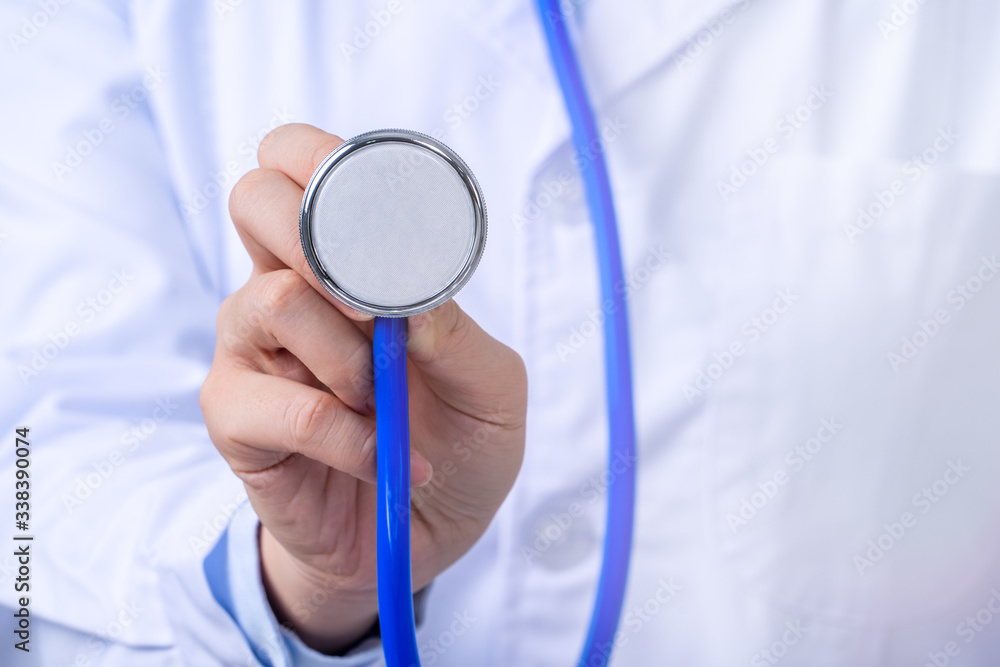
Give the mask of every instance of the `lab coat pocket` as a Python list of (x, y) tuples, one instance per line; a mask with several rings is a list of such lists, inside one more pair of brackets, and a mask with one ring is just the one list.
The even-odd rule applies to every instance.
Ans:
[(988, 573), (1000, 554), (1000, 449), (994, 445), (1000, 421), (1000, 357), (996, 345), (1000, 315), (1000, 178), (944, 166), (897, 162), (863, 163), (835, 158), (777, 156), (732, 199), (722, 265), (731, 268), (719, 281), (717, 310), (728, 323), (729, 338), (719, 341), (702, 383), (710, 422), (714, 531), (721, 554), (749, 595), (782, 609), (844, 623), (887, 623), (938, 614), (998, 583)]

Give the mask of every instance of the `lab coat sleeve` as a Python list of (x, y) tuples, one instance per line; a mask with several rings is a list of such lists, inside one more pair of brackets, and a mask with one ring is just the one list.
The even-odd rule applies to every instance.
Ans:
[[(29, 427), (31, 488), (29, 533), (33, 534), (30, 591), (15, 592), (12, 578), (18, 576), (12, 550), (0, 555), (0, 606), (17, 609), (19, 596), (29, 596), (33, 624), (30, 664), (167, 667), (200, 666), (252, 667), (259, 664), (244, 633), (212, 596), (203, 569), (204, 560), (246, 497), (245, 491), (208, 438), (197, 396), (212, 360), (218, 307), (228, 290), (222, 248), (209, 242), (231, 223), (219, 214), (184, 220), (173, 141), (164, 135), (155, 99), (163, 92), (192, 85), (175, 65), (134, 49), (131, 27), (119, 4), (83, 1), (69, 5), (51, 3), (60, 13), (41, 28), (18, 30), (19, 40), (0, 70), (0, 87), (7, 92), (0, 113), (0, 323), (0, 477), (5, 509), (13, 512), (14, 428)], [(0, 22), (10, 27), (27, 25), (38, 7), (6, 2), (0, 8)], [(0, 648), (1, 665), (18, 665), (11, 645)], [(7, 545), (14, 529), (13, 516), (0, 532)]]
[(267, 667), (362, 667), (379, 664), (382, 655), (381, 644), (377, 639), (369, 639), (351, 651), (348, 656), (338, 657), (324, 655), (308, 647), (289, 629), (278, 624), (266, 598), (261, 579), (259, 556), (259, 521), (251, 506), (247, 502), (237, 511), (223, 536), (205, 559), (204, 568), (207, 580), (213, 596), (239, 627), (258, 660)]

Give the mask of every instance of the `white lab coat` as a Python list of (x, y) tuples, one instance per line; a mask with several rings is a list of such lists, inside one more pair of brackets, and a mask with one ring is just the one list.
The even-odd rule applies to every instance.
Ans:
[[(605, 139), (629, 286), (639, 454), (634, 554), (615, 665), (986, 665), (1000, 656), (1000, 449), (1000, 357), (996, 345), (1000, 311), (1000, 4), (993, 2), (763, 0), (679, 2), (576, 2), (571, 23)], [(562, 102), (532, 2), (385, 2), (78, 2), (5, 3), (0, 136), (0, 237), (3, 440), (12, 444), (14, 425), (32, 428), (33, 653), (22, 656), (3, 641), (3, 665), (250, 665), (245, 640), (208, 593), (200, 562), (244, 496), (206, 435), (196, 395), (211, 362), (216, 308), (249, 275), (250, 263), (227, 215), (227, 195), (236, 179), (255, 165), (255, 145), (270, 128), (290, 120), (314, 124), (345, 137), (375, 128), (404, 127), (440, 136), (470, 163), (486, 194), (490, 231), (483, 263), (458, 300), (488, 331), (523, 355), (531, 377), (527, 453), (518, 481), (483, 539), (433, 585), (419, 639), (424, 665), (574, 665), (589, 617), (600, 559), (606, 438), (599, 300), (592, 238)], [(0, 556), (0, 601), (13, 606), (13, 561)], [(12, 484), (13, 448), (3, 446), (0, 484)]]

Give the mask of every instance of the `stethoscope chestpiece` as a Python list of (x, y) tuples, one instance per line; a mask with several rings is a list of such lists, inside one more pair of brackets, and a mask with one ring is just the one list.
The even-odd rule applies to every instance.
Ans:
[(486, 241), (487, 219), (483, 195), (471, 170), (454, 151), (432, 137), (401, 129), (371, 131), (348, 140), (323, 160), (305, 188), (300, 215), (301, 245), (313, 273), (329, 292), (354, 309), (374, 316), (401, 317), (425, 312), (447, 301), (465, 285), (478, 265)]

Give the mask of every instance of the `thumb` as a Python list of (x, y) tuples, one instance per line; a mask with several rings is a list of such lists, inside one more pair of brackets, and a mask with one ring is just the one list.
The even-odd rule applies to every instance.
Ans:
[(526, 373), (523, 362), (517, 353), (488, 334), (452, 300), (431, 311), (410, 317), (408, 323), (408, 356), (431, 390), (452, 407), (475, 418), (497, 423), (516, 424), (523, 422)]

